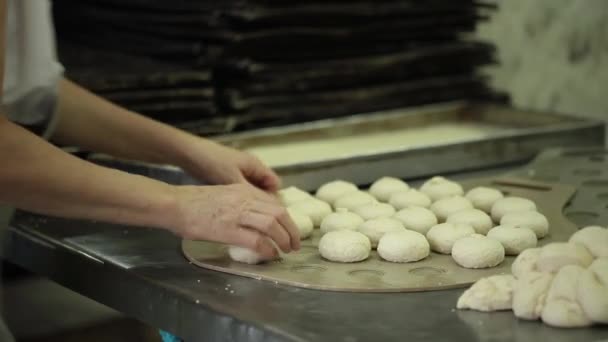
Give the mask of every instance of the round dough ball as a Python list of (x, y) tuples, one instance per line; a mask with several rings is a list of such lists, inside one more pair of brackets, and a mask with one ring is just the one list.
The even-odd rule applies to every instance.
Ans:
[(386, 217), (390, 217), (394, 215), (396, 211), (391, 205), (384, 203), (376, 203), (368, 204), (357, 207), (352, 211), (358, 215), (365, 220), (369, 220), (377, 218)]
[(599, 258), (594, 261), (588, 269), (583, 271), (578, 281), (577, 290), (577, 299), (587, 317), (597, 323), (608, 324), (608, 258)]
[(585, 247), (579, 244), (562, 242), (554, 242), (546, 245), (541, 248), (540, 254), (536, 264), (537, 269), (542, 272), (547, 272), (556, 273), (563, 267), (569, 265), (578, 265), (582, 267), (587, 267), (592, 263), (593, 257)]
[(476, 282), (459, 297), (457, 304), (457, 309), (469, 309), (486, 312), (502, 310), (510, 310), (512, 305), (513, 290), (515, 280), (512, 275), (496, 275), (481, 279)]
[(464, 191), (461, 185), (455, 182), (449, 180), (443, 177), (437, 176), (428, 180), (421, 186), (420, 191), (424, 193), (430, 197), (432, 201), (436, 201), (445, 198), (455, 196), (460, 196), (464, 195)]
[(471, 225), (474, 229), (476, 233), (486, 235), (493, 226), (492, 220), (488, 214), (481, 210), (477, 209), (464, 209), (466, 210), (459, 211), (448, 216), (446, 222), (451, 223), (463, 223)]
[(314, 224), (310, 217), (305, 214), (301, 213), (296, 210), (292, 208), (288, 208), (287, 210), (290, 217), (299, 230), (301, 240), (305, 239), (311, 236), (314, 228)]
[(490, 238), (499, 241), (503, 246), (507, 255), (517, 255), (527, 249), (536, 247), (537, 243), (536, 234), (531, 230), (527, 228), (518, 228), (511, 226), (505, 226), (501, 225), (490, 230), (487, 235)]
[(499, 223), (504, 215), (510, 212), (533, 211), (537, 211), (536, 204), (532, 201), (528, 199), (517, 197), (511, 196), (513, 197), (505, 197), (496, 201), (492, 207), (491, 212), (491, 216), (495, 222)]
[(546, 217), (542, 214), (536, 211), (531, 211), (519, 211), (509, 212), (502, 216), (500, 223), (502, 225), (514, 226), (520, 228), (527, 228), (532, 230), (536, 235), (538, 240), (544, 237), (549, 233), (549, 223)]
[(320, 225), (323, 219), (328, 215), (332, 213), (332, 210), (329, 204), (315, 198), (311, 197), (311, 198), (303, 201), (297, 202), (288, 208), (290, 208), (310, 217), (316, 227)]
[(527, 249), (520, 253), (514, 261), (511, 267), (512, 274), (517, 278), (519, 278), (528, 273), (533, 272), (538, 272), (537, 266), (537, 262), (540, 256), (541, 248), (537, 247), (538, 248), (533, 248)]
[(365, 235), (370, 239), (371, 243), (374, 248), (378, 245), (379, 241), (383, 235), (389, 232), (405, 231), (405, 229), (400, 221), (392, 218), (378, 218), (367, 221), (360, 225), (358, 231)]
[(249, 264), (258, 264), (269, 260), (266, 259), (261, 255), (251, 249), (238, 246), (228, 246), (228, 253), (231, 259), (238, 262)]
[(341, 208), (336, 211), (336, 212), (329, 215), (324, 218), (320, 226), (320, 230), (322, 234), (325, 234), (332, 231), (341, 230), (357, 230), (360, 225), (363, 224), (364, 221), (360, 216), (350, 212), (349, 213), (347, 209)]
[(434, 226), (438, 224), (438, 220), (433, 212), (426, 208), (411, 206), (403, 209), (396, 213), (393, 217), (398, 220), (403, 224), (406, 229), (418, 232), (426, 236), (427, 232)]
[(547, 294), (546, 302), (541, 314), (542, 321), (551, 326), (568, 328), (589, 326), (592, 322), (586, 315), (577, 300), (577, 283), (584, 271), (582, 267), (575, 265), (567, 265), (560, 269), (553, 281)]
[(392, 194), (397, 192), (406, 191), (409, 189), (409, 185), (405, 182), (399, 179), (391, 177), (382, 177), (374, 182), (369, 189), (369, 193), (373, 196), (380, 201), (387, 202)]
[(282, 202), (286, 206), (290, 206), (298, 202), (306, 200), (313, 198), (310, 194), (294, 186), (289, 187), (278, 191), (278, 194)]
[(334, 209), (344, 208), (350, 210), (348, 211), (353, 211), (356, 207), (377, 202), (377, 200), (371, 195), (365, 192), (361, 191), (355, 191), (357, 192), (352, 192), (337, 199), (334, 203)]
[(573, 243), (577, 243), (582, 245), (586, 247), (589, 251), (595, 258), (608, 257), (608, 229), (598, 226), (588, 226), (576, 232), (570, 237), (569, 242)]
[(355, 184), (341, 180), (337, 180), (327, 183), (326, 183), (319, 188), (316, 193), (316, 197), (321, 200), (333, 205), (337, 199), (346, 195), (350, 193), (355, 192), (359, 190)]
[(476, 233), (470, 225), (459, 223), (455, 224), (449, 223), (443, 223), (434, 226), (427, 232), (426, 236), (433, 251), (444, 254), (452, 254), (452, 247), (457, 240)]
[(529, 272), (524, 274), (523, 274), (516, 280), (513, 293), (512, 309), (516, 317), (528, 320), (536, 320), (540, 318), (543, 309), (545, 305), (545, 299), (554, 277), (553, 274), (537, 272)]
[(474, 207), (485, 212), (489, 214), (491, 213), (491, 209), (494, 203), (498, 200), (504, 197), (501, 191), (496, 189), (487, 187), (480, 186), (474, 188), (470, 190), (466, 193), (465, 197), (471, 201)]
[(494, 267), (500, 264), (505, 259), (505, 251), (502, 245), (498, 241), (475, 233), (475, 236), (469, 236), (459, 239), (453, 244), (452, 253), (452, 257), (456, 262), (459, 265), (465, 268), (477, 269)]
[(398, 210), (403, 209), (407, 207), (414, 206), (420, 207), (429, 208), (432, 202), (429, 196), (415, 189), (410, 189), (406, 191), (397, 192), (393, 193), (389, 199), (389, 204), (396, 208)]
[(430, 246), (424, 235), (414, 231), (403, 230), (403, 231), (390, 232), (383, 235), (378, 244), (377, 250), (380, 257), (387, 261), (401, 263), (413, 262), (421, 260), (427, 257), (430, 253)]
[(320, 253), (323, 258), (331, 261), (347, 263), (363, 261), (368, 258), (371, 250), (370, 240), (364, 235), (358, 232), (349, 230), (338, 230), (327, 233), (320, 239), (318, 247)]
[(448, 217), (452, 214), (465, 210), (469, 209), (473, 209), (472, 203), (467, 199), (461, 196), (453, 196), (438, 200), (432, 204), (430, 208), (435, 214), (440, 222), (445, 222)]

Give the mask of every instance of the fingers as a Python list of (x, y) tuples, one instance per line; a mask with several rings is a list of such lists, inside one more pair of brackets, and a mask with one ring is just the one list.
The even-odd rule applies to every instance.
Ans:
[(285, 230), (274, 217), (265, 214), (248, 211), (242, 214), (239, 224), (244, 227), (256, 230), (271, 238), (286, 254), (292, 250), (290, 239), (290, 237)]
[(227, 234), (225, 243), (233, 245), (236, 245), (254, 250), (264, 258), (270, 260), (278, 258), (279, 254), (272, 242), (263, 234), (254, 230), (241, 227), (232, 230)]
[(243, 171), (245, 178), (255, 186), (259, 187), (260, 189), (274, 193), (280, 189), (281, 183), (280, 179), (276, 173), (262, 162), (256, 157), (252, 155), (248, 155), (250, 159)]
[[(273, 218), (277, 221), (281, 229), (287, 233), (289, 237), (290, 249), (295, 250), (300, 250), (300, 237), (299, 230), (295, 224), (291, 219), (285, 207), (261, 202), (254, 202), (249, 205), (248, 209), (254, 212), (261, 213)], [(275, 240), (275, 242), (279, 242)]]

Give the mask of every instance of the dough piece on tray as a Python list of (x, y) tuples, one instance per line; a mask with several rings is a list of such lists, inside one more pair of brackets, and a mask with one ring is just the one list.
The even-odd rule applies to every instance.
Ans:
[(377, 218), (386, 217), (390, 217), (394, 215), (396, 211), (391, 205), (384, 203), (377, 202), (375, 203), (367, 204), (360, 206), (356, 207), (353, 212), (358, 215), (365, 220), (369, 220)]
[(381, 258), (388, 261), (400, 263), (413, 262), (421, 260), (427, 257), (430, 253), (430, 246), (424, 235), (414, 231), (404, 230), (402, 231), (390, 232), (383, 235), (378, 244), (377, 251)]
[(360, 225), (358, 231), (362, 233), (370, 239), (373, 248), (377, 247), (378, 244), (383, 235), (389, 232), (405, 231), (405, 229), (400, 221), (392, 218), (379, 218), (377, 219), (369, 220)]
[(322, 222), (320, 226), (320, 230), (323, 235), (331, 231), (340, 230), (351, 230), (356, 231), (359, 227), (364, 221), (360, 216), (351, 212), (344, 208), (340, 208), (335, 212), (325, 217)]
[(589, 226), (584, 228), (583, 228), (576, 232), (570, 237), (569, 242), (574, 243), (578, 243), (586, 247), (592, 255), (596, 258), (608, 257), (608, 229), (598, 226)]
[(432, 250), (442, 254), (452, 254), (452, 248), (455, 242), (460, 239), (476, 233), (470, 225), (464, 224), (459, 224), (443, 223), (434, 226), (429, 230), (426, 236)]
[(556, 327), (563, 327), (568, 328), (589, 326), (593, 323), (586, 315), (577, 299), (577, 284), (585, 269), (577, 265), (567, 265), (560, 269), (556, 275), (548, 291), (546, 302), (541, 314), (542, 321), (547, 324)]
[(536, 320), (540, 318), (543, 309), (545, 305), (546, 297), (554, 277), (554, 275), (550, 273), (544, 273), (531, 271), (521, 274), (516, 280), (514, 288), (512, 309), (516, 317), (528, 320)]
[(493, 188), (485, 187), (479, 186), (481, 187), (476, 187), (470, 190), (466, 193), (465, 197), (470, 200), (475, 208), (483, 211), (488, 214), (491, 214), (491, 209), (494, 203), (498, 200), (504, 197), (501, 191)]
[(524, 250), (523, 252), (518, 255), (511, 266), (511, 270), (513, 275), (517, 278), (519, 278), (530, 272), (539, 272), (537, 266), (537, 262), (540, 256), (541, 251), (541, 247), (537, 247)]
[(512, 275), (496, 275), (480, 279), (462, 294), (458, 300), (457, 305), (457, 309), (469, 309), (486, 312), (504, 310), (510, 310), (512, 306), (513, 291), (515, 279)]
[(535, 233), (531, 230), (527, 228), (517, 228), (513, 226), (500, 225), (492, 229), (488, 232), (487, 236), (500, 242), (505, 249), (506, 255), (517, 255), (527, 249), (537, 247), (537, 238)]
[(438, 224), (438, 220), (433, 212), (426, 208), (420, 207), (416, 207), (412, 206), (403, 209), (397, 212), (393, 217), (398, 220), (403, 224), (406, 229), (415, 231), (420, 233), (426, 235), (429, 230), (434, 226)]
[(421, 187), (420, 191), (424, 193), (430, 197), (432, 201), (436, 201), (444, 198), (456, 196), (460, 196), (464, 195), (464, 191), (461, 185), (455, 182), (440, 176), (436, 176), (426, 181)]
[(494, 267), (502, 263), (505, 257), (505, 251), (502, 245), (498, 241), (479, 234), (474, 234), (469, 236), (459, 239), (453, 244), (452, 251), (452, 257), (457, 264), (465, 268), (477, 269)]
[(377, 201), (373, 196), (368, 193), (361, 191), (355, 191), (357, 192), (352, 192), (345, 195), (337, 199), (334, 203), (334, 209), (344, 208), (350, 210), (348, 211), (353, 211), (356, 207), (377, 202)]
[(278, 191), (279, 198), (285, 206), (291, 206), (291, 205), (301, 201), (313, 198), (309, 193), (302, 190), (293, 186), (289, 187)]
[(478, 209), (466, 209), (449, 215), (446, 221), (448, 223), (463, 223), (471, 225), (474, 229), (477, 234), (486, 235), (494, 225), (490, 216), (483, 211)]
[(447, 218), (451, 215), (464, 210), (473, 209), (473, 206), (469, 200), (461, 196), (454, 196), (440, 199), (433, 203), (430, 208), (435, 214), (439, 222), (445, 222)]
[(577, 265), (585, 268), (593, 262), (593, 257), (585, 247), (579, 244), (562, 242), (553, 242), (542, 247), (536, 265), (537, 269), (542, 272), (556, 273), (563, 267), (567, 265)]
[(531, 200), (519, 197), (511, 196), (513, 197), (505, 197), (496, 201), (492, 207), (491, 212), (491, 216), (495, 222), (499, 223), (504, 215), (510, 212), (533, 211), (537, 211), (536, 204)]
[(355, 184), (341, 180), (337, 180), (330, 182), (326, 183), (319, 188), (316, 193), (316, 197), (321, 200), (333, 205), (337, 199), (346, 195), (353, 192), (357, 192), (359, 189)]
[(369, 193), (373, 196), (378, 200), (384, 202), (388, 202), (392, 194), (403, 191), (407, 191), (409, 189), (409, 185), (405, 182), (400, 179), (392, 177), (382, 177), (374, 182), (369, 189)]
[(578, 280), (577, 295), (578, 301), (587, 317), (589, 317), (592, 321), (597, 323), (608, 324), (608, 257), (604, 257), (595, 260), (588, 269), (584, 270)]
[(429, 196), (416, 189), (410, 189), (406, 191), (398, 192), (392, 194), (389, 200), (389, 204), (399, 210), (403, 209), (407, 207), (414, 206), (428, 208), (431, 206), (432, 202)]
[(301, 240), (306, 239), (311, 236), (314, 228), (314, 224), (312, 220), (309, 216), (302, 213), (292, 208), (288, 208), (287, 210), (290, 217), (299, 230)]
[(549, 223), (546, 217), (542, 214), (536, 211), (515, 211), (513, 212), (509, 212), (502, 217), (500, 221), (500, 225), (504, 225), (513, 226), (520, 228), (527, 228), (533, 230), (539, 240), (549, 234)]
[(350, 230), (338, 230), (329, 232), (320, 239), (318, 248), (322, 257), (330, 261), (347, 263), (363, 261), (368, 258), (371, 250), (370, 240), (364, 235), (358, 232)]
[(332, 210), (329, 204), (313, 197), (303, 201), (297, 202), (288, 207), (310, 217), (315, 227), (318, 227), (326, 216), (332, 213)]

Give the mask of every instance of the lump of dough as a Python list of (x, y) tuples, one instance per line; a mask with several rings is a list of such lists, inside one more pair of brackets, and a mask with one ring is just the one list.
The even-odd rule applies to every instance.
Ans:
[(511, 196), (513, 197), (505, 197), (497, 200), (492, 207), (491, 212), (491, 216), (495, 222), (500, 223), (503, 216), (510, 212), (533, 211), (537, 211), (536, 204), (532, 201), (528, 199), (517, 197)]
[(488, 232), (487, 236), (500, 242), (503, 246), (507, 255), (517, 255), (527, 249), (537, 247), (537, 238), (535, 233), (531, 230), (527, 228), (517, 228), (513, 226), (500, 225), (492, 229)]
[(445, 198), (455, 196), (460, 196), (464, 195), (464, 191), (461, 185), (455, 182), (449, 180), (443, 177), (437, 176), (428, 180), (421, 186), (420, 191), (424, 193), (430, 197), (432, 201), (436, 201)]
[(324, 218), (320, 226), (320, 230), (323, 235), (331, 231), (342, 230), (357, 230), (358, 228), (364, 221), (360, 216), (350, 212), (347, 209), (341, 208), (336, 210), (336, 212), (329, 215)]
[(537, 247), (538, 248), (533, 248), (527, 249), (520, 253), (514, 261), (511, 267), (511, 272), (517, 279), (528, 273), (533, 272), (538, 272), (537, 265), (537, 260), (539, 259), (541, 248)]
[(430, 208), (435, 214), (440, 222), (445, 222), (450, 215), (460, 211), (469, 209), (473, 209), (472, 203), (467, 199), (461, 196), (454, 196), (440, 199), (433, 203)]
[(394, 215), (396, 211), (391, 205), (384, 203), (375, 202), (377, 203), (373, 203), (364, 205), (356, 207), (353, 212), (358, 215), (365, 220), (369, 220), (377, 218), (386, 217), (390, 217)]
[(358, 232), (349, 230), (338, 230), (327, 233), (320, 239), (318, 247), (320, 253), (323, 258), (331, 261), (347, 263), (363, 261), (368, 258), (371, 250), (370, 240), (364, 235)]
[(383, 235), (389, 232), (404, 231), (405, 229), (402, 223), (396, 219), (390, 218), (378, 218), (367, 221), (360, 225), (358, 231), (365, 235), (370, 239), (371, 243), (374, 248), (378, 245), (379, 241)]
[(446, 254), (451, 254), (452, 250), (452, 247), (457, 240), (476, 233), (470, 225), (459, 223), (455, 224), (449, 223), (443, 223), (434, 226), (427, 232), (426, 236), (432, 250), (439, 253)]
[(415, 231), (420, 233), (426, 236), (426, 235), (430, 228), (438, 224), (438, 221), (434, 213), (428, 209), (423, 207), (419, 207), (411, 206), (403, 209), (397, 212), (393, 217), (398, 220), (403, 224), (406, 229)]
[(355, 184), (341, 180), (337, 180), (330, 182), (326, 183), (319, 188), (316, 193), (316, 197), (321, 200), (333, 205), (337, 199), (346, 195), (350, 193), (358, 191), (358, 188)]
[(559, 271), (563, 267), (567, 265), (578, 265), (584, 267), (588, 266), (593, 262), (593, 257), (585, 247), (579, 244), (574, 243), (554, 242), (546, 245), (541, 248), (540, 254), (536, 263), (538, 270), (542, 272), (550, 272), (554, 273)]
[(403, 231), (390, 232), (383, 235), (378, 244), (377, 250), (380, 257), (387, 261), (400, 263), (413, 262), (426, 258), (430, 253), (430, 246), (424, 235), (414, 231), (403, 230)]
[(292, 208), (288, 208), (287, 210), (290, 217), (299, 230), (301, 240), (305, 239), (311, 236), (312, 232), (313, 232), (314, 226), (313, 222), (309, 216), (298, 211)]
[(405, 182), (399, 179), (391, 177), (382, 177), (374, 182), (369, 189), (369, 193), (373, 196), (380, 201), (387, 202), (392, 194), (397, 192), (406, 191), (409, 189), (409, 185)]
[(502, 216), (499, 224), (504, 225), (514, 226), (520, 228), (527, 228), (532, 230), (536, 235), (538, 240), (544, 237), (549, 233), (549, 223), (546, 217), (542, 214), (536, 211), (526, 210), (528, 211), (519, 211), (509, 212)]
[(594, 322), (599, 323), (608, 324), (608, 257), (596, 259), (587, 270), (583, 271), (577, 285), (577, 299), (587, 317)]
[(306, 200), (313, 198), (310, 194), (294, 186), (289, 187), (278, 191), (279, 198), (285, 206), (290, 206), (298, 202)]
[(459, 211), (448, 216), (446, 222), (451, 223), (463, 223), (471, 225), (474, 229), (476, 233), (486, 235), (493, 226), (492, 220), (488, 214), (481, 210), (477, 209), (464, 209), (466, 210)]
[(313, 222), (314, 226), (318, 227), (326, 216), (332, 213), (332, 210), (329, 204), (313, 197), (303, 201), (297, 202), (289, 207), (297, 211), (310, 217)]
[(266, 259), (261, 255), (251, 249), (238, 246), (228, 246), (228, 253), (231, 259), (238, 262), (249, 264), (258, 264), (269, 260)]
[(471, 201), (474, 207), (485, 212), (489, 214), (491, 213), (491, 209), (494, 203), (498, 200), (504, 197), (501, 191), (496, 189), (487, 187), (480, 186), (474, 188), (470, 190), (466, 193), (465, 197)]
[(500, 264), (505, 259), (505, 251), (501, 243), (495, 240), (479, 234), (475, 234), (457, 240), (453, 245), (452, 250), (452, 257), (456, 262), (459, 265), (465, 268), (469, 268), (476, 269), (494, 267)]
[(389, 199), (389, 204), (396, 208), (398, 210), (403, 209), (410, 206), (415, 206), (429, 208), (432, 202), (429, 196), (415, 189), (410, 189), (406, 191), (397, 192), (393, 193)]
[(511, 309), (512, 303), (513, 291), (515, 279), (512, 275), (496, 275), (480, 279), (461, 295), (457, 303), (457, 309), (469, 309), (487, 312), (494, 311)]
[(583, 273), (584, 269), (577, 265), (567, 265), (560, 269), (556, 275), (548, 291), (546, 302), (541, 314), (542, 321), (551, 326), (569, 328), (591, 326), (591, 320), (587, 317), (577, 299), (577, 283)]
[(357, 192), (352, 192), (345, 195), (337, 199), (334, 203), (334, 209), (344, 208), (353, 211), (356, 207), (377, 202), (377, 200), (371, 195), (365, 192), (361, 191), (355, 191)]
[(595, 258), (608, 257), (608, 229), (598, 226), (588, 226), (576, 232), (570, 237), (569, 242), (574, 243), (578, 243), (586, 247), (589, 251)]
[(545, 305), (547, 294), (555, 275), (548, 273), (535, 272), (531, 271), (523, 274), (518, 277), (514, 285), (512, 309), (516, 317), (528, 320), (536, 320), (540, 318), (543, 309)]

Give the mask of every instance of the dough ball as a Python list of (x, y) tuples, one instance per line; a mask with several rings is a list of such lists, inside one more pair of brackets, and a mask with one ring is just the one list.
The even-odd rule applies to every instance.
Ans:
[(228, 246), (228, 253), (231, 259), (238, 262), (249, 264), (258, 264), (269, 260), (266, 259), (261, 255), (251, 249), (237, 246)]
[(306, 200), (313, 198), (309, 193), (302, 190), (293, 186), (277, 191), (282, 202), (286, 206), (290, 206), (298, 202)]
[(375, 181), (371, 186), (368, 192), (375, 197), (378, 201), (388, 202), (391, 195), (397, 192), (407, 191), (409, 189), (409, 185), (405, 182), (399, 179), (391, 177), (384, 177)]
[(398, 210), (403, 209), (410, 206), (415, 206), (429, 208), (432, 202), (429, 196), (415, 189), (410, 189), (406, 191), (397, 192), (393, 193), (389, 199), (389, 204), (396, 208)]
[(538, 240), (544, 237), (549, 233), (549, 223), (546, 217), (542, 214), (536, 211), (531, 211), (519, 211), (509, 212), (502, 216), (500, 223), (502, 225), (514, 226), (520, 228), (527, 228), (532, 230), (536, 235)]
[(386, 217), (390, 217), (394, 215), (396, 211), (391, 205), (384, 203), (375, 202), (377, 203), (368, 204), (357, 207), (352, 211), (358, 215), (365, 220), (369, 220), (377, 218)]
[(457, 264), (465, 268), (469, 268), (476, 269), (494, 267), (500, 264), (505, 259), (505, 251), (502, 245), (498, 241), (475, 233), (475, 236), (469, 236), (459, 239), (453, 244), (452, 255)]
[(288, 208), (287, 210), (290, 217), (299, 230), (301, 240), (305, 239), (311, 236), (312, 232), (313, 232), (314, 226), (313, 222), (310, 217), (305, 214), (301, 213), (296, 210), (292, 208)]
[(583, 271), (577, 285), (577, 299), (587, 317), (597, 323), (608, 324), (608, 257), (603, 257), (595, 260), (588, 269)]
[(334, 208), (338, 209), (343, 208), (347, 209), (352, 212), (356, 207), (377, 202), (377, 200), (371, 195), (365, 192), (361, 191), (355, 191), (357, 192), (352, 192), (337, 199), (334, 203)]
[(608, 229), (598, 226), (588, 226), (576, 232), (570, 237), (569, 242), (573, 243), (577, 243), (582, 245), (586, 247), (589, 251), (595, 258), (608, 257)]
[(519, 278), (528, 273), (533, 272), (538, 272), (537, 266), (537, 262), (540, 256), (541, 248), (537, 247), (538, 248), (533, 248), (527, 249), (520, 253), (514, 261), (511, 267), (512, 274), (517, 278)]
[(371, 243), (374, 248), (378, 245), (379, 241), (384, 234), (391, 232), (404, 231), (405, 229), (400, 221), (392, 218), (378, 218), (367, 221), (360, 225), (358, 231), (365, 235), (370, 239)]
[(403, 231), (390, 232), (383, 235), (378, 244), (377, 251), (381, 258), (388, 261), (400, 263), (413, 262), (426, 258), (430, 253), (430, 246), (424, 235), (414, 231), (403, 230)]
[(488, 214), (481, 210), (477, 209), (464, 209), (466, 210), (459, 211), (448, 216), (446, 222), (451, 223), (463, 223), (471, 225), (474, 229), (476, 233), (486, 235), (493, 226), (492, 220)]
[(443, 223), (434, 226), (427, 232), (426, 236), (433, 251), (444, 254), (452, 254), (452, 247), (457, 240), (476, 233), (470, 225), (458, 223), (457, 224), (447, 223)]
[(593, 262), (593, 257), (585, 247), (579, 244), (560, 242), (553, 242), (542, 247), (537, 262), (537, 269), (542, 272), (547, 272), (556, 273), (563, 267), (567, 265), (578, 265), (584, 267), (588, 266)]
[(315, 198), (311, 197), (311, 198), (303, 201), (297, 202), (289, 207), (290, 208), (301, 213), (310, 217), (313, 222), (314, 226), (319, 226), (324, 218), (333, 212), (329, 204)]
[(495, 222), (499, 223), (504, 215), (510, 212), (533, 211), (537, 211), (536, 204), (532, 201), (524, 198), (518, 197), (506, 197), (497, 200), (492, 207), (491, 212), (491, 216)]
[(490, 230), (487, 235), (490, 238), (498, 241), (503, 245), (506, 255), (517, 255), (527, 249), (537, 247), (537, 238), (535, 233), (531, 230), (527, 228), (517, 228), (513, 226), (505, 226), (501, 225)]
[(496, 189), (487, 187), (480, 186), (474, 188), (470, 190), (466, 193), (465, 197), (471, 201), (474, 207), (487, 213), (491, 213), (491, 209), (494, 203), (498, 200), (504, 197), (501, 191)]
[(368, 258), (371, 250), (370, 240), (364, 235), (358, 232), (349, 230), (336, 230), (323, 235), (319, 242), (318, 248), (321, 255), (324, 258), (331, 261), (347, 263), (354, 262), (358, 262)]
[(438, 224), (438, 220), (433, 212), (426, 208), (411, 206), (413, 207), (408, 207), (401, 210), (394, 215), (394, 218), (398, 220), (403, 224), (406, 229), (418, 232), (426, 236), (426, 235), (430, 228)]
[(430, 208), (435, 214), (440, 222), (445, 222), (450, 215), (466, 209), (473, 209), (472, 203), (467, 199), (461, 196), (453, 196), (441, 199), (440, 199), (433, 203)]
[(317, 190), (316, 195), (317, 198), (330, 204), (333, 205), (337, 199), (346, 195), (350, 193), (358, 191), (358, 188), (355, 184), (341, 180), (336, 180), (331, 182), (330, 182), (323, 185)]
[(355, 231), (364, 221), (360, 216), (350, 212), (347, 209), (341, 208), (336, 212), (329, 215), (324, 218), (320, 226), (320, 230), (322, 234), (325, 234), (332, 231), (341, 230), (351, 230)]
[(460, 196), (464, 195), (464, 191), (461, 185), (455, 182), (449, 180), (443, 177), (437, 176), (432, 178), (427, 181), (421, 186), (420, 191), (424, 193), (430, 197), (432, 201), (436, 201), (445, 198), (455, 196)]
[(536, 320), (540, 318), (542, 311), (544, 307), (548, 291), (554, 278), (553, 274), (537, 272), (528, 272), (518, 277), (515, 283), (513, 295), (512, 309), (516, 317), (528, 320)]
[(575, 265), (567, 265), (560, 269), (553, 281), (548, 292), (546, 302), (541, 314), (542, 321), (550, 326), (567, 328), (584, 327), (591, 325), (591, 320), (587, 317), (577, 299), (577, 283), (584, 271), (582, 267)]
[(507, 310), (511, 309), (512, 303), (513, 291), (515, 279), (512, 275), (496, 275), (480, 279), (461, 295), (457, 303), (457, 309), (469, 309), (487, 312), (502, 310)]

